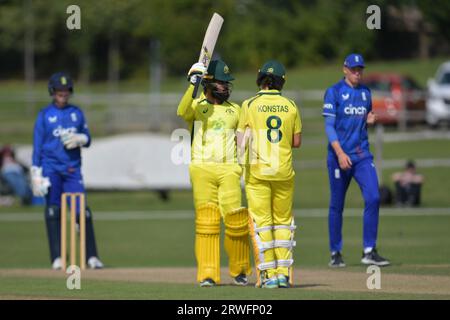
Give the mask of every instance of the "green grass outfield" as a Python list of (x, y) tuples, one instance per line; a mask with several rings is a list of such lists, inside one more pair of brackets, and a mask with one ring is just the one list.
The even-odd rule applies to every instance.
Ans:
[[(89, 191), (87, 197), (89, 206), (95, 211), (137, 211), (160, 210), (166, 211), (175, 210), (193, 210), (192, 190), (176, 190), (169, 193), (170, 200), (166, 202), (159, 199), (158, 194), (152, 191), (137, 191), (133, 192), (121, 191), (111, 192)], [(293, 202), (293, 207), (298, 209), (311, 208), (322, 208), (328, 206), (329, 195), (328, 176), (324, 163), (324, 167), (315, 169), (297, 169), (295, 190)], [(450, 199), (448, 195), (450, 188), (450, 167), (436, 167), (432, 168), (423, 168), (419, 170), (426, 178), (422, 191), (422, 202), (424, 207), (450, 207)], [(358, 185), (352, 181), (346, 196), (346, 206), (351, 207), (363, 207), (363, 202)], [(0, 207), (0, 214), (6, 212), (40, 212), (44, 209), (39, 207), (23, 208), (17, 201), (12, 207)], [(383, 179), (389, 188), (393, 191), (393, 184), (390, 180), (391, 174), (399, 169), (385, 169), (383, 173)], [(243, 204), (247, 205), (243, 196)]]
[[(418, 209), (414, 210), (388, 209), (382, 210), (380, 221), (379, 247), (381, 253), (392, 260), (393, 266), (381, 269), (385, 279), (380, 290), (365, 290), (366, 268), (360, 265), (362, 220), (360, 209), (347, 209), (344, 221), (344, 256), (348, 267), (344, 270), (329, 270), (326, 266), (328, 261), (326, 209), (306, 209), (296, 211), (296, 222), (300, 226), (296, 234), (297, 246), (295, 250), (296, 271), (300, 277), (296, 287), (289, 290), (267, 291), (251, 287), (243, 288), (226, 285), (209, 290), (196, 287), (194, 273), (188, 271), (185, 278), (179, 283), (159, 281), (156, 275), (136, 278), (101, 279), (103, 271), (112, 275), (124, 272), (125, 268), (134, 268), (130, 273), (157, 268), (179, 268), (176, 276), (182, 276), (185, 268), (192, 271), (195, 266), (194, 249), (194, 227), (193, 212), (189, 210), (182, 211), (96, 212), (95, 223), (99, 252), (108, 269), (90, 272), (88, 279), (82, 280), (82, 290), (67, 290), (61, 271), (43, 275), (26, 274), (34, 269), (49, 269), (47, 242), (42, 212), (9, 214), (5, 212), (0, 214), (0, 251), (2, 255), (0, 262), (0, 298), (60, 298), (121, 299), (430, 299), (450, 299), (450, 232), (450, 208), (438, 209)], [(226, 258), (222, 250), (222, 270), (226, 272)], [(343, 276), (350, 280), (342, 285), (342, 292), (338, 282)], [(229, 282), (226, 276), (222, 280)]]

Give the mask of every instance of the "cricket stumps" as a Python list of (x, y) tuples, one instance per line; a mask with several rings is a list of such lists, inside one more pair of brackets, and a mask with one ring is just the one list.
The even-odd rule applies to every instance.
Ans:
[(85, 270), (86, 266), (86, 220), (85, 197), (84, 193), (63, 193), (61, 197), (61, 251), (62, 269), (65, 271), (67, 267), (67, 219), (68, 207), (70, 214), (70, 265), (76, 265), (76, 255), (77, 251), (76, 238), (76, 225), (77, 203), (78, 201), (79, 215), (79, 253), (80, 257), (79, 266), (81, 270)]

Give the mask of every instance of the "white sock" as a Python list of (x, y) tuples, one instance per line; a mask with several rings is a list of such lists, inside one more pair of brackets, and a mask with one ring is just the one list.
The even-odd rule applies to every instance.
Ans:
[(364, 254), (366, 254), (370, 253), (373, 249), (372, 247), (366, 247), (368, 248), (364, 248)]

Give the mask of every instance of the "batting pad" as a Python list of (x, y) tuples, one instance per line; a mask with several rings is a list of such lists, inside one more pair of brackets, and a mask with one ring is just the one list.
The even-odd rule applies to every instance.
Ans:
[(272, 236), (272, 232), (273, 226), (268, 226), (258, 227), (251, 215), (249, 215), (248, 219), (250, 235), (252, 240), (254, 257), (256, 274), (256, 287), (261, 287), (264, 279), (269, 278), (275, 274), (276, 270), (276, 264), (274, 252), (274, 242)]
[(220, 239), (220, 211), (217, 205), (210, 203), (200, 206), (196, 209), (196, 227), (195, 250), (198, 268), (197, 277), (197, 281), (200, 282), (208, 278), (212, 279), (215, 283), (220, 283), (220, 247), (219, 243)]
[(241, 207), (243, 208), (236, 209), (228, 213), (224, 216), (225, 230), (224, 246), (229, 258), (229, 264), (230, 274), (233, 278), (240, 274), (244, 274), (248, 275), (251, 274), (250, 257), (250, 252), (248, 218), (248, 209)]
[(283, 274), (289, 277), (289, 281), (292, 287), (293, 283), (293, 249), (296, 245), (296, 242), (294, 240), (294, 232), (296, 228), (293, 217), (290, 225), (275, 225), (273, 233), (275, 241), (275, 253), (277, 264), (277, 274)]

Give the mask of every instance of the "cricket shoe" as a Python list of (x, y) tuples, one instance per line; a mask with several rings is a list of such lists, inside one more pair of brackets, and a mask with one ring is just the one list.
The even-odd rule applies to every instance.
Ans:
[(103, 264), (97, 257), (93, 256), (88, 259), (88, 265), (90, 269), (100, 269), (104, 268), (104, 266)]
[(337, 251), (331, 255), (331, 259), (329, 263), (329, 267), (335, 268), (339, 268), (346, 267), (341, 254), (339, 251)]
[(52, 269), (55, 270), (61, 270), (62, 268), (62, 261), (60, 257), (56, 257), (58, 258), (55, 258), (52, 264)]
[(391, 263), (386, 259), (380, 256), (375, 248), (373, 248), (370, 252), (366, 253), (363, 252), (361, 263), (367, 265), (387, 266)]
[(289, 278), (283, 274), (279, 274), (277, 277), (278, 281), (278, 287), (281, 288), (288, 288), (290, 287)]
[(261, 286), (263, 288), (267, 288), (271, 289), (278, 288), (279, 284), (277, 276), (274, 276), (270, 278), (264, 280)]
[(234, 283), (239, 286), (246, 286), (248, 283), (248, 279), (246, 275), (244, 274), (239, 274), (239, 275), (233, 278)]
[(216, 284), (212, 279), (208, 278), (204, 280), (199, 283), (199, 286), (202, 287), (212, 287), (216, 286)]

